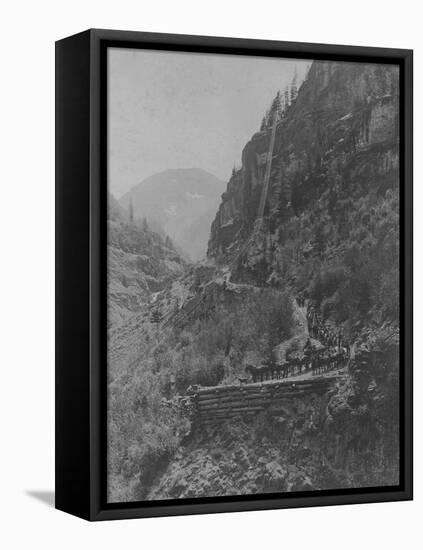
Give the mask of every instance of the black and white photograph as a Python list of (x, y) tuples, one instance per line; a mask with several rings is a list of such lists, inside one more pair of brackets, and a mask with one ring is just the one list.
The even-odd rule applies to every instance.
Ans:
[(107, 503), (123, 503), (269, 494), (283, 494), (400, 486), (400, 77), (398, 64), (169, 51), (111, 46), (107, 51)]
[(7, 550), (275, 550), (398, 550), (418, 547), (423, 506), (423, 400), (419, 399), (423, 350), (419, 336), (423, 306), (423, 215), (423, 171), (419, 153), (422, 147), (423, 39), (418, 3), (320, 0), (240, 2), (235, 0), (138, 2), (22, 0), (2, 6), (1, 166), (3, 207), (0, 217), (1, 251), (1, 449), (0, 548)]

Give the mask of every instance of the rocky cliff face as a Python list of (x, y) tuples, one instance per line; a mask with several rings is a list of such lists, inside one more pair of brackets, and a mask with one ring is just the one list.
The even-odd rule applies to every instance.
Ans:
[[(369, 403), (367, 388), (360, 388), (355, 377), (346, 377), (323, 395), (314, 394), (285, 401), (282, 411), (275, 415), (271, 410), (262, 413), (251, 423), (239, 417), (220, 425), (202, 427), (193, 433), (176, 453), (169, 465), (161, 474), (147, 496), (148, 499), (190, 498), (235, 495), (353, 488), (366, 486), (395, 485), (399, 482), (398, 455), (396, 441), (397, 434), (391, 431), (391, 425), (376, 426), (374, 406)], [(384, 400), (381, 392), (377, 393), (380, 406)]]
[(134, 313), (139, 312), (149, 300), (152, 294), (161, 290), (184, 271), (186, 263), (176, 251), (170, 239), (165, 239), (148, 227), (130, 221), (126, 212), (113, 197), (109, 195), (108, 234), (108, 319), (109, 325), (115, 325), (126, 319)]
[[(398, 175), (398, 73), (396, 67), (330, 62), (314, 62), (296, 100), (290, 107), (286, 116), (278, 122), (265, 213), (267, 239), (262, 235), (249, 267), (258, 262), (272, 263), (278, 244), (274, 229), (281, 228), (289, 218), (315, 206), (324, 193), (336, 187), (348, 189), (351, 197), (363, 195), (363, 188), (373, 185), (376, 189)], [(245, 147), (242, 156), (242, 168), (234, 174), (228, 184), (212, 227), (207, 256), (223, 263), (237, 255), (252, 232), (261, 196), (271, 129), (255, 134)]]
[(239, 417), (221, 425), (205, 427), (195, 433), (177, 454), (147, 498), (151, 499), (186, 498), (297, 491), (346, 486), (345, 477), (342, 472), (329, 469), (327, 463), (335, 452), (335, 445), (332, 451), (327, 448), (322, 452), (318, 435), (324, 428), (324, 419), (329, 397), (310, 396), (306, 399), (294, 399), (285, 403), (284, 410), (278, 415), (263, 413), (252, 423), (245, 422)]

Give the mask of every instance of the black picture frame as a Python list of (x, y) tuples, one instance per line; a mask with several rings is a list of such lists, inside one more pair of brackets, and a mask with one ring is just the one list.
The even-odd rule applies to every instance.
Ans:
[[(413, 55), (411, 50), (285, 42), (91, 29), (56, 42), (56, 508), (88, 520), (100, 520), (332, 505), (412, 500), (412, 472), (413, 464), (412, 441), (413, 424), (412, 361), (412, 199), (413, 128), (412, 123)], [(401, 364), (400, 373), (401, 469), (399, 486), (278, 494), (116, 504), (107, 504), (105, 496), (106, 408), (106, 226), (107, 154), (106, 49), (111, 46), (192, 52), (357, 61), (398, 64), (400, 69), (400, 146), (401, 206), (400, 227), (401, 261), (400, 287), (401, 293)]]

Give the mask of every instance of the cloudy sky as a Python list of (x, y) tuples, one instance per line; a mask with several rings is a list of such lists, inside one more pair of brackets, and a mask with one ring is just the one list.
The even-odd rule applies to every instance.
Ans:
[(108, 86), (109, 108), (109, 189), (118, 198), (133, 186), (152, 174), (171, 168), (183, 168), (198, 167), (212, 173), (224, 181), (228, 180), (234, 163), (240, 164), (242, 149), (253, 133), (259, 129), (261, 119), (278, 89), (282, 89), (291, 82), (295, 69), (301, 82), (310, 61), (250, 57), (112, 48), (109, 52), (109, 81)]

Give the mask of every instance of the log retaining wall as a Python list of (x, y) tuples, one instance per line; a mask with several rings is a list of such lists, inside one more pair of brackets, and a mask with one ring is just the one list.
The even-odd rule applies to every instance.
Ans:
[(338, 374), (333, 374), (329, 376), (314, 377), (309, 379), (293, 381), (287, 381), (277, 380), (258, 383), (209, 387), (201, 387), (191, 388), (189, 392), (193, 406), (193, 415), (195, 420), (201, 423), (219, 422), (239, 416), (249, 418), (269, 408), (277, 412), (279, 406), (288, 400), (313, 394), (320, 395), (326, 392), (342, 376)]

